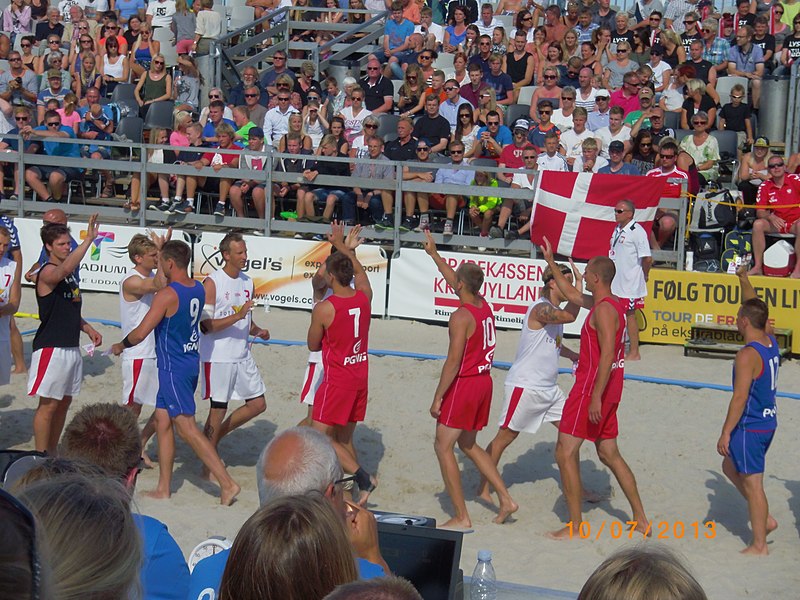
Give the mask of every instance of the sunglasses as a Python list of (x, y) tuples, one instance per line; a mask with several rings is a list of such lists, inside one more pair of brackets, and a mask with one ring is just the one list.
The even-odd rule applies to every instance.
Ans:
[(59, 122), (48, 122), (46, 125), (49, 127), (60, 127), (61, 123)]
[(363, 126), (364, 128), (377, 129), (378, 127), (378, 125), (374, 124), (364, 124)]
[(694, 125), (703, 125), (707, 123), (707, 121), (705, 120), (693, 120), (692, 123)]
[(471, 118), (472, 116), (472, 115), (467, 113), (463, 113), (459, 115), (459, 118)]
[(552, 114), (552, 111), (550, 110), (540, 110), (539, 113), (541, 115), (548, 115)]
[(546, 75), (545, 74), (544, 79), (551, 80), (557, 79), (556, 78), (556, 76), (552, 75)]
[(443, 88), (447, 91), (453, 91), (457, 89), (459, 89), (455, 87), (452, 86), (448, 87)]
[(713, 33), (714, 31), (715, 30), (704, 28), (701, 30), (705, 33)]
[(367, 70), (370, 71), (378, 71), (379, 69), (379, 67), (367, 67)]
[(420, 54), (419, 59), (424, 60), (432, 60), (432, 56), (425, 55), (421, 55)]
[(415, 81), (417, 80), (417, 76), (407, 76), (406, 80), (407, 79), (409, 81)]
[(692, 25), (696, 22), (692, 20), (686, 20), (682, 22), (684, 23), (682, 24), (687, 25)]
[(280, 102), (288, 102), (289, 100), (289, 98), (287, 97), (279, 97), (278, 100)]
[(614, 209), (614, 212), (617, 214), (621, 214), (627, 212), (627, 209)]
[(415, 150), (418, 152), (429, 152), (430, 149), (427, 147), (419, 147)]
[(221, 95), (217, 94), (209, 94), (208, 97), (210, 99), (221, 99)]
[(769, 169), (784, 167), (785, 165), (784, 161), (779, 163), (773, 163), (768, 165)]
[(576, 99), (573, 97), (565, 96), (561, 96), (561, 100), (563, 101), (570, 100), (568, 101), (573, 101)]
[(363, 97), (357, 96), (352, 96), (352, 100), (355, 101), (363, 101)]
[[(164, 65), (165, 63), (165, 61), (155, 61), (154, 59), (153, 64), (158, 65)], [(217, 98), (220, 98), (220, 96), (217, 96)]]
[(452, 155), (461, 155), (465, 152), (462, 150), (451, 150), (450, 153)]
[(670, 154), (666, 155), (662, 153), (660, 156), (663, 159), (673, 159), (677, 156), (674, 154)]
[(58, 40), (49, 40), (48, 44), (60, 44), (60, 41)]
[(28, 121), (29, 119), (28, 117), (20, 116), (15, 116), (15, 120), (18, 121)]
[(255, 94), (252, 93), (248, 94), (244, 94), (244, 97), (249, 98), (255, 98), (259, 96), (259, 94)]
[(534, 160), (538, 157), (534, 156), (524, 156), (523, 159), (526, 160)]
[(488, 122), (487, 120), (487, 126), (499, 126), (499, 121)]
[(22, 46), (20, 47), (25, 48), (30, 48), (31, 46), (31, 44), (27, 43), (28, 44), (24, 43), (20, 45)]
[(731, 99), (743, 99), (744, 96), (742, 95), (730, 95)]
[(522, 17), (522, 21), (530, 21), (532, 20), (532, 16)]
[(277, 55), (273, 57), (273, 60), (286, 60), (286, 57), (282, 56), (279, 56)]
[(652, 147), (652, 143), (640, 143), (639, 146), (642, 147)]

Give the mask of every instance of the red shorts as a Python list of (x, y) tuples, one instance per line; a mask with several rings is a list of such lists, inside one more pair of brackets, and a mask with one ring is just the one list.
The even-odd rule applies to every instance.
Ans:
[(350, 422), (364, 421), (368, 395), (368, 389), (352, 390), (343, 388), (324, 381), (320, 386), (314, 398), (314, 403), (312, 415), (313, 420), (328, 425), (345, 425)]
[(593, 442), (599, 439), (612, 439), (618, 437), (618, 426), (617, 413), (618, 403), (603, 403), (601, 409), (601, 421), (596, 424), (590, 422), (588, 413), (591, 397), (577, 394), (570, 394), (565, 403), (558, 431)]
[[(435, 210), (446, 210), (446, 195), (437, 193), (433, 193), (429, 195), (429, 207)], [(458, 208), (462, 208), (466, 205), (464, 198), (461, 196), (457, 196), (457, 204)]]
[(643, 309), (645, 305), (645, 301), (644, 298), (627, 298), (619, 297), (620, 303), (625, 307), (625, 311), (629, 313), (634, 311), (638, 309)]
[(444, 396), (438, 422), (455, 429), (470, 431), (479, 431), (487, 425), (490, 411), (493, 388), (492, 377), (487, 374), (463, 378), (457, 377), (448, 389)]

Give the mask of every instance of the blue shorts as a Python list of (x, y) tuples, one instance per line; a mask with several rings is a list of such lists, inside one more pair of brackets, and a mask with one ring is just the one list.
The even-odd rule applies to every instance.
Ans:
[(763, 473), (765, 469), (765, 457), (774, 436), (775, 431), (751, 431), (737, 427), (731, 434), (729, 446), (730, 457), (738, 473), (743, 474), (752, 474)]
[(166, 409), (171, 419), (181, 415), (195, 415), (196, 411), (194, 396), (198, 381), (199, 371), (192, 374), (184, 374), (158, 369), (158, 375), (159, 387), (156, 399), (156, 408)]

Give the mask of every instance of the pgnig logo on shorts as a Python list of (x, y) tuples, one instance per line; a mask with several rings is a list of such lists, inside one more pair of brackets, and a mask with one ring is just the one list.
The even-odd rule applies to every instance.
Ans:
[[(99, 262), (101, 254), (101, 245), (105, 242), (115, 242), (115, 232), (102, 232), (101, 230), (93, 241), (90, 252), (90, 260)], [(87, 237), (87, 230), (80, 230), (80, 239), (83, 240)]]

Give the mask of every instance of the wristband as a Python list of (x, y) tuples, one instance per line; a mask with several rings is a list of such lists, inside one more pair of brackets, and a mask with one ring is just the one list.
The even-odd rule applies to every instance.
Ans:
[(122, 344), (126, 349), (134, 346), (134, 344), (130, 342), (127, 335), (126, 335), (124, 339), (123, 337)]

